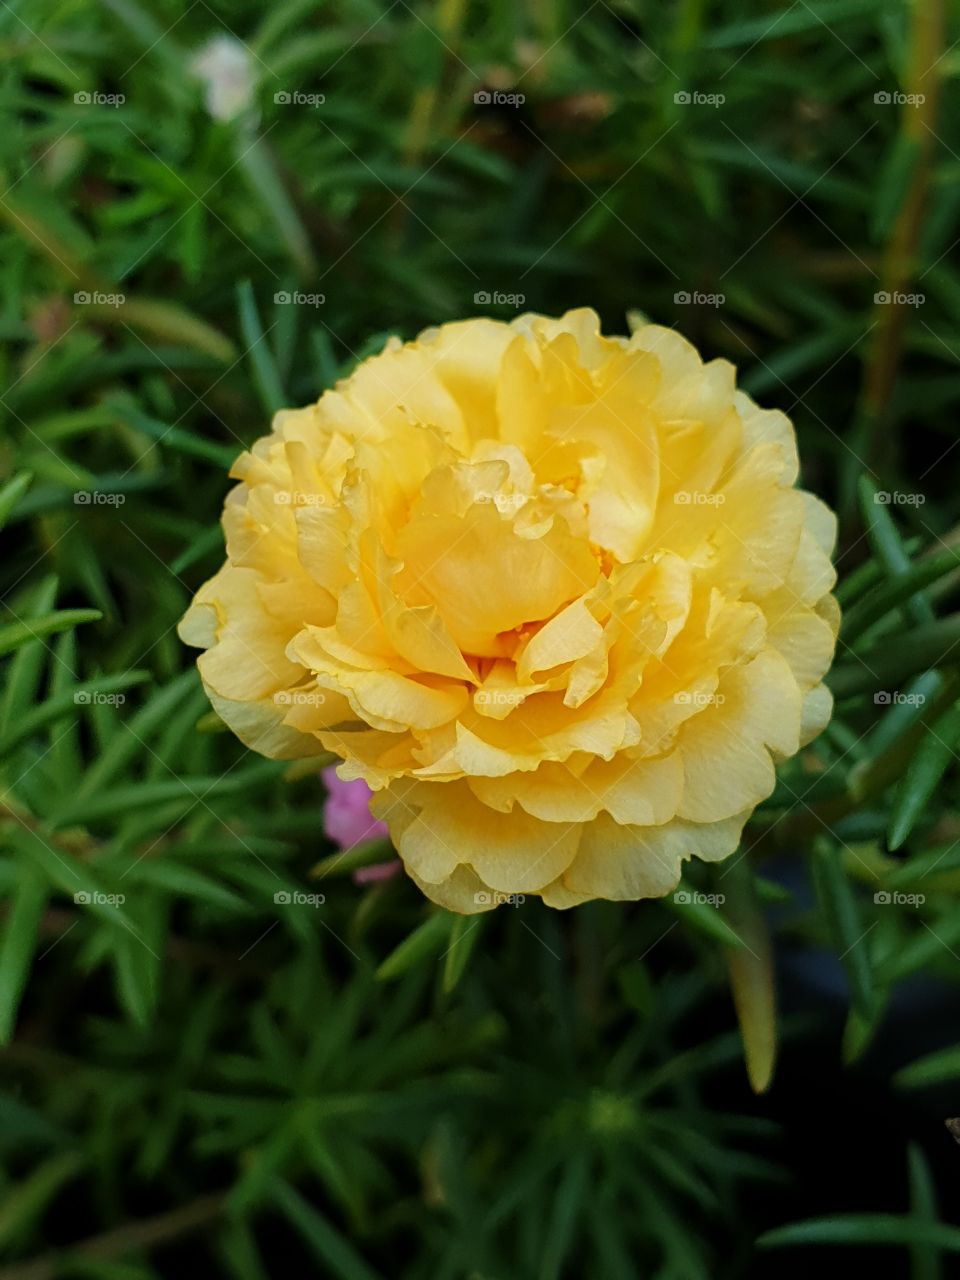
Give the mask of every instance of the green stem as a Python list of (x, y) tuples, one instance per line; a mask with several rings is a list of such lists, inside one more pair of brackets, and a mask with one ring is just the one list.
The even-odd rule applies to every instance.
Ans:
[(52, 1280), (61, 1273), (65, 1258), (72, 1255), (78, 1259), (104, 1261), (121, 1259), (132, 1253), (151, 1249), (195, 1231), (216, 1220), (221, 1214), (224, 1198), (221, 1193), (199, 1198), (192, 1203), (148, 1219), (128, 1224), (89, 1238), (68, 1250), (59, 1250), (0, 1270), (0, 1280)]
[[(880, 291), (893, 298), (906, 292), (915, 268), (915, 261), (929, 189), (936, 132), (937, 105), (943, 42), (944, 0), (913, 0), (909, 67), (904, 78), (904, 94), (916, 100), (916, 105), (905, 105), (901, 118), (901, 135), (906, 145), (913, 148), (917, 157), (912, 181), (885, 248), (879, 284)], [(869, 467), (878, 473), (887, 470), (894, 462), (894, 435), (889, 429), (892, 398), (898, 375), (908, 310), (906, 306), (892, 301), (876, 306), (876, 330), (864, 377), (860, 410), (863, 447), (861, 451)]]

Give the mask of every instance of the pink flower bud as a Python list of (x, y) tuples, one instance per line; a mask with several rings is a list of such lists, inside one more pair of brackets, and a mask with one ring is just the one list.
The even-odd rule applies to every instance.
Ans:
[(328, 794), (324, 809), (324, 828), (326, 835), (345, 851), (362, 842), (388, 836), (388, 831), (385, 823), (376, 820), (370, 815), (369, 802), (372, 793), (363, 780), (343, 781), (337, 775), (335, 766), (322, 770), (322, 775)]

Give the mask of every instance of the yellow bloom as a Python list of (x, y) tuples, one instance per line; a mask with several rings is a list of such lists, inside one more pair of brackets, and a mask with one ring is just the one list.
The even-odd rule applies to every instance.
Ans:
[(721, 859), (735, 851), (746, 817), (774, 788), (774, 762), (798, 752), (830, 719), (831, 697), (821, 682), (833, 656), (839, 613), (832, 595), (835, 518), (817, 498), (798, 490), (795, 433), (784, 413), (760, 409), (735, 386), (735, 369), (723, 360), (706, 363), (673, 330), (644, 325), (630, 339), (601, 337), (594, 312), (578, 309), (557, 320), (527, 314), (507, 324), (483, 318), (444, 325), (368, 360), (315, 405), (277, 414), (272, 431), (238, 459), (224, 514), (228, 561), (201, 589), (181, 625), (183, 640), (205, 649), (198, 667), (214, 707), (245, 743), (266, 755), (285, 759), (335, 751), (343, 778), (363, 778), (375, 793), (371, 810), (386, 821), (408, 872), (431, 899), (459, 912), (482, 911), (506, 894), (537, 894), (552, 906), (664, 895), (676, 885), (684, 858)]

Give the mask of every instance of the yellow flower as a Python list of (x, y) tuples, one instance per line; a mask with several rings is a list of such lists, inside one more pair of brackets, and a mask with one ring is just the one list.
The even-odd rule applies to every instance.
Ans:
[(660, 896), (675, 888), (684, 858), (721, 859), (735, 851), (745, 819), (774, 787), (774, 762), (793, 755), (828, 723), (832, 700), (821, 681), (832, 659), (840, 611), (831, 595), (835, 518), (818, 499), (797, 489), (795, 432), (784, 413), (760, 409), (735, 386), (735, 369), (724, 360), (703, 363), (692, 346), (673, 331), (648, 324), (628, 338), (603, 338), (594, 312), (578, 309), (557, 320), (528, 314), (508, 324), (483, 318), (447, 324), (404, 346), (396, 339), (311, 407), (277, 413), (272, 431), (238, 459), (224, 514), (228, 561), (200, 591), (180, 626), (184, 641), (205, 648), (198, 668), (215, 709), (247, 745), (269, 756), (287, 758), (335, 752), (344, 779), (363, 778), (374, 792), (372, 812), (386, 821), (408, 872), (430, 898), (461, 913), (482, 910), (511, 894), (539, 895), (550, 905)]

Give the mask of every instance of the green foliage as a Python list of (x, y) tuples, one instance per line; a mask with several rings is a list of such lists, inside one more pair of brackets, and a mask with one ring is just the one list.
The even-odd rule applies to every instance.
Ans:
[[(783, 940), (841, 959), (852, 1003), (841, 1051), (848, 1062), (868, 1054), (905, 982), (960, 980), (957, 751), (960, 636), (956, 477), (958, 153), (955, 110), (933, 113), (960, 73), (955, 24), (937, 33), (939, 6), (838, 0), (757, 7), (731, 0), (424, 4), (153, 0), (0, 4), (0, 93), (10, 124), (0, 137), (0, 526), (4, 542), (0, 628), (0, 1189), (0, 1279), (160, 1277), (181, 1266), (244, 1280), (290, 1272), (361, 1280), (398, 1275), (442, 1280), (744, 1276), (757, 1230), (750, 1183), (772, 1178), (770, 1125), (721, 1105), (745, 1071), (757, 1092), (768, 1086), (779, 1047), (773, 961)], [(223, 557), (218, 520), (231, 463), (282, 405), (308, 403), (389, 338), (483, 310), (512, 316), (511, 295), (537, 311), (595, 305), (608, 331), (624, 331), (630, 312), (682, 329), (706, 354), (736, 361), (744, 388), (796, 420), (805, 482), (840, 511), (841, 632), (831, 729), (786, 766), (730, 867), (690, 865), (677, 899), (556, 914), (530, 903), (462, 921), (431, 909), (402, 878), (362, 887), (350, 873), (386, 856), (379, 841), (341, 857), (322, 838), (317, 774), (250, 756), (216, 720), (173, 628), (191, 596)], [(958, 1229), (939, 1220), (930, 1169), (912, 1147), (907, 1213), (842, 1212), (768, 1231), (761, 1246), (889, 1244), (907, 1251), (915, 1280), (946, 1274)], [(251, 106), (229, 121), (210, 114), (191, 60), (210, 38), (234, 33), (249, 47), (255, 81)], [(946, 1044), (905, 1065), (896, 1082), (908, 1091), (957, 1079), (960, 1050)], [(810, 901), (756, 870), (785, 856), (812, 878)], [(925, 110), (876, 103), (876, 92), (912, 92), (923, 73)], [(475, 103), (479, 88), (523, 92), (520, 107)], [(923, 292), (922, 308), (874, 303), (880, 291)], [(724, 295), (720, 306), (683, 303), (681, 295)]]
[(770, 1232), (760, 1238), (758, 1244), (763, 1248), (781, 1248), (785, 1246), (836, 1245), (848, 1246), (879, 1245), (909, 1246), (911, 1259), (910, 1275), (913, 1280), (934, 1280), (943, 1275), (943, 1255), (960, 1253), (960, 1229), (939, 1222), (929, 1167), (919, 1149), (913, 1146), (909, 1150), (909, 1174), (912, 1212), (905, 1214), (847, 1214), (796, 1223)]

